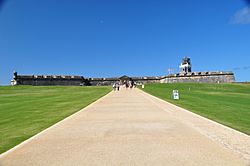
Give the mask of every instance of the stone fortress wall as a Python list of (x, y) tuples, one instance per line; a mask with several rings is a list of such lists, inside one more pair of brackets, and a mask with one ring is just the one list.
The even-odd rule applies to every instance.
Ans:
[(170, 74), (166, 76), (162, 76), (160, 77), (156, 76), (152, 77), (130, 77), (126, 76), (109, 78), (86, 78), (82, 76), (74, 76), (52, 75), (19, 75), (14, 71), (13, 80), (11, 80), (11, 85), (22, 85), (45, 86), (107, 86), (112, 85), (116, 82), (133, 81), (138, 84), (155, 83), (166, 83), (187, 82), (210, 83), (231, 83), (235, 81), (234, 73), (230, 72), (192, 72), (190, 58), (185, 57), (182, 62), (180, 66), (180, 73), (174, 74)]
[(190, 72), (192, 73), (182, 74), (175, 74), (169, 75), (164, 78), (163, 78), (159, 81), (162, 83), (172, 83), (183, 82), (202, 83), (231, 83), (235, 82), (235, 80), (234, 73), (230, 72)]
[(117, 82), (122, 81), (127, 81), (132, 80), (137, 83), (142, 84), (160, 82), (160, 77), (127, 77), (127, 76), (108, 78), (85, 78), (82, 76), (74, 76), (54, 75), (17, 75), (17, 72), (14, 72), (13, 78), (11, 81), (11, 85), (22, 85), (43, 86), (108, 86), (112, 85)]
[(65, 76), (47, 75), (17, 75), (16, 71), (15, 73), (14, 71), (13, 80), (11, 80), (11, 82), (12, 85), (24, 85), (43, 86), (53, 86), (57, 85), (62, 86), (75, 86), (86, 85), (86, 81), (84, 77), (78, 76)]
[(207, 83), (230, 83), (235, 82), (235, 80), (234, 73), (230, 72), (224, 72), (220, 71), (214, 72), (192, 72), (192, 68), (191, 59), (187, 57), (186, 57), (182, 59), (182, 62), (179, 67), (180, 69), (180, 73), (175, 74), (171, 74), (160, 80), (162, 81), (159, 82), (163, 83), (167, 83), (186, 82)]
[(158, 82), (159, 84), (160, 80), (160, 77), (135, 77), (121, 76), (123, 77), (106, 78), (89, 78), (87, 79), (89, 83), (89, 85), (95, 86), (112, 85), (117, 82), (129, 81), (131, 80), (132, 82), (132, 80), (138, 84), (154, 83)]

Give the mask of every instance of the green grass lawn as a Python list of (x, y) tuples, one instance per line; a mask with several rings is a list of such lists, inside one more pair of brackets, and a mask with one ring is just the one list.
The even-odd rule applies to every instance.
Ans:
[[(174, 104), (193, 112), (218, 122), (225, 125), (243, 132), (250, 135), (250, 84), (208, 84), (186, 83), (176, 83), (174, 84), (147, 84), (143, 90), (155, 96)], [(172, 90), (176, 90), (174, 89), (179, 90), (180, 96), (180, 100), (176, 101), (171, 99)]]
[(13, 86), (15, 87), (7, 86), (0, 86), (0, 153), (5, 151), (34, 135), (45, 129), (68, 116), (78, 111), (111, 91), (111, 87), (76, 87), (48, 86), (44, 87), (24, 86)]

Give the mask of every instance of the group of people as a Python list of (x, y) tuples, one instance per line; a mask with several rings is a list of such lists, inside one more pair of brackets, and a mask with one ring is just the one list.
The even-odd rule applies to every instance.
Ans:
[(113, 90), (115, 91), (119, 91), (120, 90), (120, 86), (119, 82), (115, 82), (113, 85)]
[(129, 89), (131, 89), (136, 87), (136, 83), (132, 80), (128, 81), (120, 82), (115, 82), (113, 85), (113, 90), (115, 91), (119, 91), (120, 89), (120, 85), (122, 85), (127, 89), (131, 88)]
[(128, 90), (129, 87), (130, 89), (135, 88), (136, 84), (133, 80), (131, 81), (127, 81), (125, 82), (125, 86)]

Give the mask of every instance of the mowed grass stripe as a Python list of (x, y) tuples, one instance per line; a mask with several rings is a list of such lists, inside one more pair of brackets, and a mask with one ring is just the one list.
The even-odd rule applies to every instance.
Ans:
[[(205, 117), (218, 122), (225, 125), (250, 135), (250, 84), (208, 84), (186, 83), (175, 83), (173, 84), (147, 84), (143, 90), (155, 96), (174, 104)], [(171, 98), (172, 90), (176, 90), (174, 89), (179, 90), (180, 96), (180, 100), (172, 100)]]
[(72, 87), (54, 86), (52, 87), (48, 86), (44, 87), (24, 86), (17, 86), (13, 87), (9, 86), (2, 86), (0, 89), (0, 154), (18, 144), (52, 125), (70, 115), (76, 112), (90, 104), (106, 94), (111, 91), (111, 87)]

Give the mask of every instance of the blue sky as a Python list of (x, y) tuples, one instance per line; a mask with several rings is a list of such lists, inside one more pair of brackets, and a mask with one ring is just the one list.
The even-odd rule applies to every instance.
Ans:
[(0, 84), (9, 84), (14, 69), (20, 74), (47, 74), (80, 75), (87, 77), (109, 77), (125, 75), (134, 76), (156, 76), (166, 75), (168, 68), (174, 68), (174, 72), (178, 72), (178, 67), (183, 57), (187, 56), (191, 57), (194, 71), (234, 71), (237, 81), (250, 81), (250, 10), (245, 1), (237, 0), (20, 0), (6, 0), (0, 10)]

